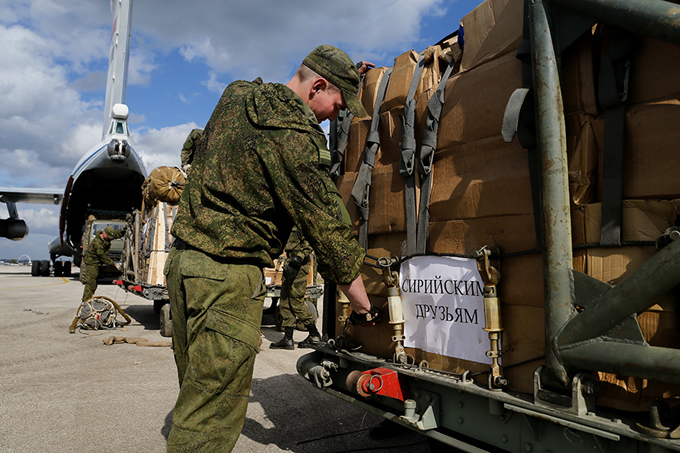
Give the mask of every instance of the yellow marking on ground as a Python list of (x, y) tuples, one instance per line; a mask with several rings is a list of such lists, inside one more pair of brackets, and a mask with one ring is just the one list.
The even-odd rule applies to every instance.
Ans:
[(63, 281), (59, 283), (50, 284), (44, 285), (38, 285), (22, 287), (16, 287), (0, 288), (0, 292), (1, 290), (20, 289), (27, 289), (34, 288), (51, 286), (55, 286), (63, 284), (68, 283), (67, 279), (63, 277), (60, 277)]

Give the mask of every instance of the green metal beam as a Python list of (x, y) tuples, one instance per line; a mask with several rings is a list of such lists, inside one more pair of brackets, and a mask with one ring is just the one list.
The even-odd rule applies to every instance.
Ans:
[(544, 245), (545, 251), (543, 255), (545, 283), (546, 362), (552, 378), (565, 385), (569, 382), (567, 372), (561, 362), (555, 343), (556, 336), (564, 325), (575, 313), (572, 303), (573, 285), (570, 269), (573, 261), (568, 183), (568, 173), (564, 113), (557, 61), (545, 7), (541, 0), (535, 0), (530, 6), (532, 56), (538, 127), (538, 139), (543, 187), (543, 203)]
[(675, 349), (637, 345), (633, 344), (609, 341), (605, 342), (597, 342), (585, 343), (561, 351), (562, 358), (571, 367), (581, 369), (598, 370), (627, 376), (654, 379), (669, 383), (680, 384), (680, 351)]
[(548, 0), (549, 3), (594, 19), (612, 24), (633, 32), (680, 45), (680, 6), (669, 2), (658, 0)]
[(560, 334), (557, 343), (562, 350), (569, 345), (593, 339), (605, 334), (618, 325), (631, 315), (644, 310), (652, 305), (653, 301), (680, 283), (680, 240), (676, 240), (660, 251), (639, 268), (617, 285), (600, 294), (593, 295), (593, 301), (582, 304), (588, 308), (569, 321)]

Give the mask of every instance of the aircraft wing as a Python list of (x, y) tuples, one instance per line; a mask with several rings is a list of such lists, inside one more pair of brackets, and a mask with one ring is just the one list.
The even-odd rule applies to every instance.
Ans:
[(61, 201), (63, 197), (63, 189), (48, 188), (44, 189), (18, 188), (14, 188), (0, 187), (0, 202), (9, 203), (16, 203), (20, 202), (24, 203), (45, 204), (53, 204), (58, 205)]

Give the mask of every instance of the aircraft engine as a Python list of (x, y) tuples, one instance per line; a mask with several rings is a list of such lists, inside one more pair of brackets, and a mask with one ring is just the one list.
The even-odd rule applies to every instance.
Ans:
[(24, 239), (28, 235), (29, 231), (28, 226), (24, 220), (18, 219), (0, 219), (0, 237), (4, 237), (8, 239), (18, 241)]

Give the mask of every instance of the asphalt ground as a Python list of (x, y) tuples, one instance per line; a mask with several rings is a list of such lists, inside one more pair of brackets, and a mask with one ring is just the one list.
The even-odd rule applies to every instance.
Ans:
[[(111, 331), (68, 331), (81, 299), (83, 287), (78, 280), (78, 268), (74, 268), (73, 277), (31, 277), (29, 266), (0, 266), (0, 452), (164, 452), (172, 421), (172, 409), (178, 393), (177, 376), (171, 347), (143, 347), (132, 344), (104, 345), (103, 340), (111, 336), (146, 339), (150, 342), (168, 342), (159, 332), (159, 320), (150, 301), (125, 292), (114, 285), (100, 285), (96, 294), (114, 299), (132, 319), (131, 324)], [(235, 447), (234, 452), (281, 452), (316, 453), (367, 452), (426, 453), (430, 451), (424, 436), (406, 429), (395, 437), (379, 440), (369, 438), (369, 430), (383, 419), (318, 390), (295, 372), (296, 360), (309, 349), (269, 350), (269, 343), (278, 341), (283, 334), (275, 330), (273, 318), (266, 314), (262, 324), (263, 339), (262, 350), (257, 356), (247, 416), (242, 433)], [(305, 338), (307, 333), (295, 331), (296, 342)]]

